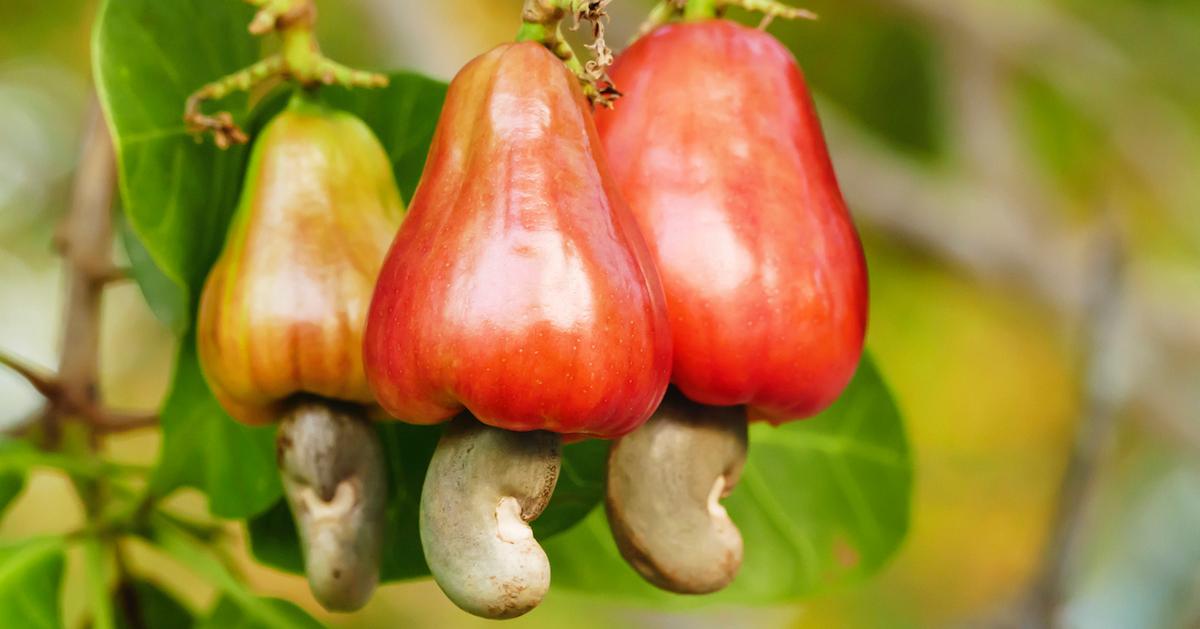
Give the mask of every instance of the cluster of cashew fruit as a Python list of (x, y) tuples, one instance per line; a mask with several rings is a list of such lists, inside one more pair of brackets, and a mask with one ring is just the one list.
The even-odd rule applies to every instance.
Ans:
[[(610, 76), (626, 93), (615, 109), (594, 111), (580, 82), (579, 63), (558, 36), (558, 20), (571, 13), (595, 19), (598, 3), (575, 0), (528, 0), (525, 25), (518, 42), (499, 46), (469, 62), (451, 82), (419, 186), (406, 216), (383, 148), (361, 120), (321, 105), (302, 92), (256, 137), (243, 190), (224, 251), (205, 285), (197, 329), (201, 360), (212, 390), (234, 418), (256, 424), (278, 421), (279, 470), (301, 537), (309, 581), (316, 598), (329, 609), (350, 610), (365, 604), (378, 580), (388, 474), (371, 418), (446, 425), (425, 477), (419, 515), (423, 554), (440, 588), (463, 610), (490, 618), (513, 618), (537, 606), (549, 588), (550, 566), (529, 525), (548, 504), (557, 481), (563, 439), (610, 438), (606, 509), (617, 546), (633, 568), (658, 587), (681, 593), (707, 593), (728, 585), (741, 565), (744, 543), (719, 501), (734, 489), (746, 460), (748, 420), (779, 422), (810, 416), (828, 405), (847, 384), (859, 359), (866, 322), (866, 274), (861, 248), (837, 185), (809, 93), (794, 59), (771, 35), (716, 18), (717, 2), (663, 3), (687, 13), (686, 21), (662, 25), (618, 56)], [(588, 94), (613, 94), (594, 85)]]

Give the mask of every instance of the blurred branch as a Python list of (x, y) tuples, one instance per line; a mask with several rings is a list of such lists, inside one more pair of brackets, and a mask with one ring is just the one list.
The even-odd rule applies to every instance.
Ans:
[(60, 388), (56, 379), (41, 373), (37, 370), (6, 354), (0, 353), (0, 364), (11, 370), (23, 378), (42, 395), (47, 398), (52, 398), (58, 396)]
[(34, 417), (48, 448), (55, 449), (61, 441), (63, 423), (70, 419), (81, 420), (89, 426), (93, 437), (151, 426), (158, 420), (152, 415), (127, 414), (105, 408), (99, 398), (99, 347), (101, 299), (105, 286), (126, 276), (125, 271), (112, 263), (113, 226), (112, 210), (116, 179), (115, 159), (110, 138), (97, 102), (93, 99), (88, 114), (78, 167), (75, 176), (70, 207), (56, 233), (56, 247), (66, 263), (67, 300), (63, 325), (62, 348), (57, 374), (43, 374), (0, 352), (0, 363), (22, 376), (46, 398), (46, 405)]
[(1075, 441), (1061, 485), (1039, 576), (1031, 587), (1028, 612), (1036, 625), (1050, 627), (1059, 626), (1059, 616), (1067, 593), (1068, 577), (1085, 524), (1085, 513), (1103, 455), (1108, 451), (1123, 403), (1122, 387), (1119, 382), (1122, 357), (1118, 343), (1122, 305), (1122, 276), (1125, 258), (1119, 234), (1113, 228), (1103, 239), (1090, 289), (1087, 325), (1090, 349), (1084, 371), (1083, 412), (1076, 430)]
[(1192, 166), (1200, 156), (1200, 145), (1192, 134), (1177, 132), (1192, 125), (1191, 117), (1180, 105), (1157, 90), (1147, 88), (1147, 78), (1140, 73), (1143, 65), (1088, 24), (1054, 3), (948, 2), (941, 0), (874, 0), (880, 4), (900, 8), (929, 25), (935, 34), (958, 40), (996, 60), (1000, 65), (1040, 76), (1060, 91), (1103, 131), (1123, 166), (1147, 185), (1184, 219), (1195, 205), (1194, 189), (1177, 184), (1194, 181)]

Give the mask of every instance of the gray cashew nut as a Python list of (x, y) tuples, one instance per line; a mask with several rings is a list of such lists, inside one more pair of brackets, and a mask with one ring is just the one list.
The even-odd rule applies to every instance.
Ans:
[(731, 492), (741, 475), (747, 452), (747, 423), (745, 407), (711, 407), (693, 403), (672, 389), (649, 421), (640, 428), (614, 442), (609, 454), (606, 505), (610, 528), (623, 558), (645, 579), (664, 590), (686, 594), (704, 594), (723, 589), (735, 576), (743, 559), (743, 538), (719, 501)]
[(365, 416), (365, 409), (324, 399), (303, 399), (293, 406), (280, 424), (277, 439), (277, 455), (286, 497), (298, 527), (308, 580), (315, 598), (327, 609), (335, 611), (354, 611), (366, 604), (377, 585), (387, 502), (387, 477), (382, 448), (377, 434)]
[(549, 588), (550, 568), (547, 556), (534, 538), (529, 523), (538, 517), (549, 501), (557, 481), (561, 460), (561, 436), (547, 431), (515, 432), (487, 426), (465, 413), (449, 423), (435, 451), (426, 476), (420, 504), (420, 531), (425, 558), (436, 581), (450, 600), (464, 610), (477, 616), (496, 619), (519, 617), (539, 604)]

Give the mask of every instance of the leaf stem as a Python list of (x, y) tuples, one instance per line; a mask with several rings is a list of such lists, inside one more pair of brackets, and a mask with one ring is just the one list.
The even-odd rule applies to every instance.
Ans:
[(350, 88), (386, 87), (388, 80), (385, 75), (353, 69), (329, 59), (321, 53), (314, 34), (317, 11), (314, 0), (246, 0), (260, 9), (248, 28), (255, 36), (277, 31), (281, 40), (281, 51), (240, 70), (201, 87), (186, 100), (184, 119), (189, 131), (198, 134), (211, 132), (220, 149), (247, 142), (248, 138), (235, 122), (230, 112), (221, 112), (211, 115), (204, 114), (200, 107), (204, 101), (222, 98), (236, 91), (249, 91), (271, 80), (279, 78), (290, 80), (306, 88), (335, 84)]
[(715, 18), (717, 14), (717, 0), (689, 0), (684, 7), (683, 14), (684, 20), (693, 21)]
[(679, 9), (679, 0), (665, 0), (654, 9), (647, 24), (651, 24), (655, 19), (660, 24), (665, 22), (662, 13), (670, 8), (681, 10), (684, 21), (699, 21), (716, 18), (730, 7), (738, 7), (750, 12), (762, 14), (764, 19), (759, 28), (764, 28), (773, 18), (816, 20), (818, 15), (810, 11), (789, 6), (778, 0), (686, 0)]

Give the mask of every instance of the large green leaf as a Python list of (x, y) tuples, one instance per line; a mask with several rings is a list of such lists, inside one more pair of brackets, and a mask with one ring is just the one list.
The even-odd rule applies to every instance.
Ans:
[(186, 331), (191, 318), (189, 293), (185, 287), (172, 280), (155, 264), (148, 251), (126, 219), (119, 221), (121, 240), (130, 265), (131, 274), (156, 317), (166, 326), (180, 336)]
[[(418, 532), (418, 507), (425, 473), (441, 430), (437, 427), (412, 426), (400, 423), (391, 423), (378, 426), (390, 469), (386, 535), (381, 566), (381, 580), (392, 581), (428, 576), (429, 572), (424, 560)], [(564, 448), (563, 467), (551, 503), (534, 524), (537, 536), (543, 540), (569, 528), (586, 516), (601, 500), (603, 493), (603, 471), (607, 448), (605, 442), (593, 440), (569, 445)], [(303, 562), (295, 525), (286, 502), (280, 499), (271, 509), (249, 521), (248, 525), (253, 554), (261, 562), (295, 574), (303, 571)]]
[(271, 598), (258, 598), (254, 607), (248, 607), (240, 604), (232, 598), (226, 597), (220, 600), (209, 617), (200, 626), (204, 629), (298, 629), (321, 628), (322, 625), (297, 606), (287, 601)]
[(58, 629), (63, 626), (59, 601), (64, 565), (64, 550), (61, 538), (46, 538), (0, 544), (0, 627), (19, 627), (23, 629)]
[[(806, 0), (802, 5), (822, 16), (818, 23), (804, 20), (775, 20), (770, 31), (795, 54), (814, 92), (830, 99), (859, 122), (864, 129), (913, 156), (932, 159), (938, 157), (945, 145), (946, 121), (942, 108), (943, 91), (938, 83), (939, 45), (915, 22), (897, 19), (882, 10), (864, 10), (864, 3), (833, 0)], [(748, 22), (755, 23), (760, 17), (738, 12)]]
[[(108, 0), (101, 6), (94, 34), (93, 57), (97, 89), (112, 134), (117, 155), (121, 195), (130, 226), (161, 271), (176, 284), (191, 288), (192, 297), (219, 250), (239, 189), (246, 152), (245, 146), (222, 151), (210, 141), (196, 142), (187, 134), (182, 115), (187, 96), (203, 85), (257, 60), (260, 45), (245, 30), (253, 14), (253, 7), (235, 0)], [(231, 111), (240, 124), (247, 123), (251, 112), (246, 96), (237, 94), (214, 105)]]
[(273, 427), (250, 427), (237, 422), (227, 415), (213, 396), (205, 381), (198, 362), (193, 334), (183, 338), (178, 354), (172, 387), (161, 413), (163, 440), (159, 463), (151, 482), (151, 490), (160, 497), (179, 487), (189, 486), (208, 494), (211, 512), (221, 517), (242, 518), (262, 512), (281, 496), (282, 489), (276, 468)]
[(149, 539), (162, 551), (216, 587), (223, 595), (203, 626), (225, 629), (230, 627), (276, 629), (309, 628), (322, 626), (300, 609), (289, 602), (257, 596), (244, 585), (214, 553), (210, 547), (190, 535), (185, 528), (165, 515), (157, 514), (150, 521)]
[(553, 566), (555, 585), (595, 595), (683, 606), (710, 602), (769, 603), (792, 600), (833, 584), (867, 575), (878, 569), (895, 551), (907, 532), (912, 479), (912, 464), (900, 414), (871, 359), (866, 356), (852, 383), (838, 402), (815, 419), (773, 427), (759, 423), (751, 427), (749, 458), (741, 481), (725, 505), (742, 532), (745, 548), (744, 564), (732, 585), (716, 595), (700, 598), (671, 595), (649, 586), (623, 562), (609, 533), (603, 509), (596, 509), (582, 524), (545, 544)]

